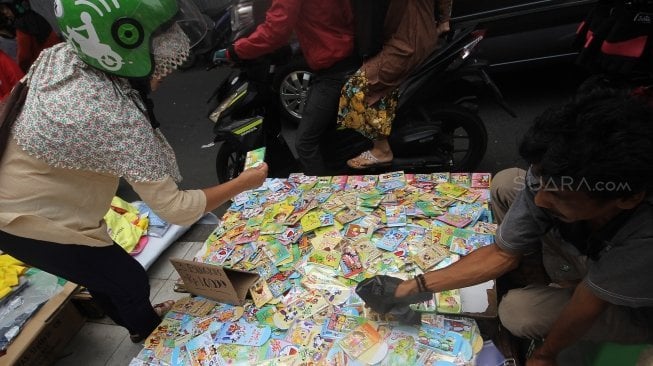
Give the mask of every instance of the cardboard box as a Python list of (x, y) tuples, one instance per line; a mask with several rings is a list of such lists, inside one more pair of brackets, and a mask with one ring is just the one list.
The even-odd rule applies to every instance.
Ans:
[(60, 353), (70, 340), (79, 330), (86, 320), (72, 302), (71, 297), (77, 289), (78, 285), (68, 282), (62, 291), (55, 295), (47, 302), (30, 318), (14, 341), (10, 344), (6, 354), (0, 357), (0, 365), (10, 365), (23, 366), (30, 365), (41, 366), (53, 364), (57, 359)]
[(177, 271), (183, 281), (185, 289), (192, 294), (202, 296), (220, 302), (235, 305), (242, 305), (250, 288), (260, 277), (257, 273), (236, 270), (209, 264), (173, 258), (170, 261)]

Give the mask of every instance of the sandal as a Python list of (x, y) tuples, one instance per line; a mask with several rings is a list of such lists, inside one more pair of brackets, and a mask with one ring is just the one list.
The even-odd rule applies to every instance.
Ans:
[(347, 165), (351, 168), (356, 169), (364, 169), (376, 167), (385, 166), (391, 165), (392, 159), (385, 161), (381, 161), (376, 157), (372, 154), (370, 150), (366, 150), (358, 156), (347, 161)]
[(140, 343), (144, 341), (146, 337), (144, 337), (138, 334), (130, 334), (130, 338), (131, 342), (136, 343)]
[(163, 318), (172, 308), (176, 301), (172, 300), (168, 300), (164, 302), (157, 304), (153, 306), (154, 310), (160, 318)]
[[(175, 300), (169, 300), (152, 306), (155, 312), (160, 318), (164, 317), (166, 313), (170, 311), (175, 303)], [(146, 337), (139, 334), (134, 334), (130, 333), (130, 338), (131, 342), (136, 343), (140, 343), (144, 341)]]

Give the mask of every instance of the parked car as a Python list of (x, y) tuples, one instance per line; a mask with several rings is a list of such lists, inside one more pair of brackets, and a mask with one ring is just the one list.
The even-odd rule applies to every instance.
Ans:
[(520, 67), (556, 63), (573, 63), (579, 51), (573, 47), (576, 30), (580, 23), (599, 0), (496, 0), (492, 1), (456, 0), (453, 7), (452, 24), (459, 25), (470, 22), (479, 24), (487, 29), (486, 37), (478, 50), (478, 57), (489, 61), (491, 70), (505, 70)]

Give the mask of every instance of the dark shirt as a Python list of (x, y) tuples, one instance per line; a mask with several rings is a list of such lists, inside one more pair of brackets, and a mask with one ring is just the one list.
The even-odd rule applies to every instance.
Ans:
[(623, 212), (608, 223), (598, 232), (591, 234), (585, 222), (567, 224), (557, 220), (535, 205), (534, 200), (535, 192), (525, 186), (510, 208), (497, 232), (496, 245), (511, 253), (526, 254), (539, 250), (542, 246), (541, 238), (550, 231), (560, 240), (561, 248), (568, 253), (587, 256), (587, 270), (583, 279), (596, 296), (612, 304), (633, 307), (650, 307), (653, 314), (653, 272), (650, 267), (653, 262), (653, 202), (650, 196), (633, 210)]

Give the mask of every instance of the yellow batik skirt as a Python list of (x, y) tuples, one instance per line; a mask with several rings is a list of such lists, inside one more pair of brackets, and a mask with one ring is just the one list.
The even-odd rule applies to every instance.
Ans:
[(356, 130), (369, 139), (387, 138), (390, 134), (392, 122), (395, 117), (398, 99), (396, 90), (385, 96), (371, 106), (367, 106), (365, 102), (366, 96), (369, 91), (369, 83), (364, 71), (358, 70), (343, 86), (339, 102), (338, 119), (338, 124), (342, 126)]

